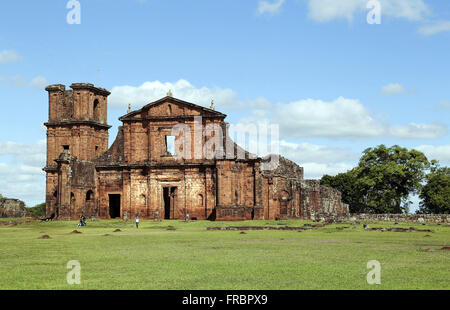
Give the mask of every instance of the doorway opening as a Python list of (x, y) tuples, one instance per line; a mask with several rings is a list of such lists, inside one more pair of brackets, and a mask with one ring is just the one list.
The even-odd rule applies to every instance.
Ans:
[(109, 194), (109, 212), (110, 218), (116, 218), (120, 217), (120, 207), (121, 195), (119, 194)]
[(164, 187), (163, 190), (164, 210), (164, 219), (174, 219), (175, 215), (174, 216), (176, 192), (177, 188), (178, 187)]

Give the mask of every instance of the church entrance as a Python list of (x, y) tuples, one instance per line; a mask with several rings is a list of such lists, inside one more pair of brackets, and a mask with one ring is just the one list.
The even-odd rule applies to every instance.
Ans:
[(109, 212), (110, 218), (116, 218), (120, 217), (120, 211), (121, 205), (120, 207), (121, 198), (120, 200), (121, 196), (120, 194), (109, 194)]
[(164, 219), (174, 219), (175, 217), (174, 210), (175, 212), (175, 203), (177, 187), (164, 187), (163, 190), (164, 210)]

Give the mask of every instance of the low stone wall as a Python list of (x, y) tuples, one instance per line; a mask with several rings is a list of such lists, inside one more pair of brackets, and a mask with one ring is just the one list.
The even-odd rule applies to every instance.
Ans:
[(319, 221), (364, 221), (368, 222), (373, 221), (381, 221), (404, 222), (431, 223), (450, 223), (450, 214), (436, 214), (432, 215), (418, 214), (350, 214), (346, 215), (340, 214), (335, 215), (331, 214), (319, 214), (315, 216), (314, 220)]
[(258, 206), (253, 208), (252, 207), (238, 206), (226, 207), (220, 206), (216, 206), (215, 210), (216, 212), (216, 216), (215, 221), (240, 221), (256, 219), (263, 219), (263, 208)]

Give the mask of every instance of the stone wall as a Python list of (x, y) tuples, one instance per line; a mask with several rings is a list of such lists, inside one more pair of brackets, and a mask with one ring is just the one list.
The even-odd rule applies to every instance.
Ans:
[(24, 202), (20, 200), (16, 199), (0, 198), (0, 217), (24, 217), (29, 215)]
[(431, 223), (450, 223), (450, 214), (436, 214), (432, 215), (416, 214), (346, 214), (317, 214), (313, 219), (317, 221), (363, 221), (367, 222), (374, 221), (381, 221), (404, 222)]

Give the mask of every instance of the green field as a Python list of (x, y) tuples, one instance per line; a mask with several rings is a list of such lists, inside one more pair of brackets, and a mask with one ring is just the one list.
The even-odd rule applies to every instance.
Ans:
[[(205, 227), (218, 226), (303, 226), (307, 221), (281, 221), (216, 222), (200, 221), (187, 223), (179, 221), (143, 221), (137, 230), (133, 221), (125, 222), (118, 220), (102, 220), (94, 222), (88, 221), (88, 227), (77, 228), (75, 221), (33, 222), (16, 225), (0, 225), (0, 289), (228, 289), (378, 289), (450, 289), (450, 251), (440, 249), (450, 245), (450, 225), (422, 224), (371, 223), (370, 227), (415, 227), (419, 229), (433, 229), (435, 233), (365, 231), (361, 224), (334, 224), (308, 231), (280, 231), (276, 230), (248, 231), (243, 235), (238, 231), (207, 231)], [(381, 264), (381, 285), (369, 285), (366, 280), (368, 260), (378, 260)], [(66, 280), (67, 264), (71, 260), (78, 260), (81, 265), (81, 285), (69, 285)], [(6, 224), (10, 219), (1, 219), (0, 224)], [(49, 235), (51, 239), (39, 239), (43, 235)], [(71, 233), (75, 229), (80, 230), (81, 234)], [(122, 231), (113, 232), (117, 227)]]

